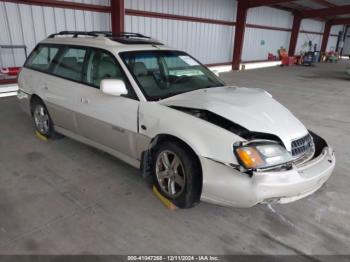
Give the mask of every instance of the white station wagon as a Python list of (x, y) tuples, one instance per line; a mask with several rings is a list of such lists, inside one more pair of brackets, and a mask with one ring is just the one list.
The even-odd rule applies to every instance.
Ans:
[(310, 131), (290, 112), (262, 89), (227, 86), (211, 71), (185, 52), (175, 50), (140, 34), (125, 33), (115, 36), (107, 32), (63, 32), (52, 35), (38, 44), (27, 60), (19, 76), (19, 87), (18, 98), (23, 109), (32, 116), (37, 131), (50, 139), (62, 134), (107, 152), (141, 170), (144, 175), (151, 174), (158, 191), (180, 208), (189, 208), (201, 200), (217, 204), (236, 207), (251, 207), (257, 204), (274, 202), (287, 203), (307, 196), (319, 189), (329, 178), (335, 166), (334, 152), (321, 137)]

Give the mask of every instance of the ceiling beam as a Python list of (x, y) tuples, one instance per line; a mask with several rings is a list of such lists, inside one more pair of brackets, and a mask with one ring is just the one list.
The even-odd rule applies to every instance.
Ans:
[(103, 12), (107, 13), (111, 11), (109, 6), (106, 6), (91, 4), (82, 3), (65, 1), (61, 0), (0, 0), (0, 2), (9, 2), (19, 4), (35, 5), (40, 6), (63, 8), (79, 10), (98, 12)]
[(309, 18), (326, 17), (339, 15), (350, 14), (350, 5), (344, 5), (342, 6), (338, 6), (327, 8), (311, 10), (307, 10), (301, 11), (301, 14), (303, 18)]
[(277, 4), (275, 5), (272, 6), (272, 7), (277, 9), (293, 13), (295, 12), (295, 9), (294, 9), (290, 7), (285, 6)]
[(266, 6), (279, 4), (283, 3), (297, 1), (295, 0), (249, 0), (251, 1), (244, 0), (240, 0), (240, 2), (244, 3), (250, 8), (252, 8), (262, 6)]
[(309, 7), (304, 6), (296, 3), (290, 2), (292, 3), (288, 3), (288, 7), (289, 6), (293, 8), (298, 11), (303, 10), (311, 10), (311, 8)]
[(309, 0), (320, 5), (327, 7), (333, 7), (338, 6), (334, 4), (329, 2), (326, 0)]
[(232, 69), (235, 70), (239, 70), (241, 61), (243, 47), (244, 43), (244, 39), (246, 23), (248, 7), (247, 8), (246, 2), (239, 1), (238, 3), (237, 10), (237, 14), (235, 30), (234, 45), (233, 50)]
[(296, 15), (294, 15), (293, 22), (292, 30), (290, 40), (289, 48), (289, 52), (288, 52), (290, 56), (294, 56), (296, 48), (298, 38), (301, 25), (302, 18), (300, 16)]
[(327, 45), (328, 45), (329, 38), (331, 31), (332, 25), (329, 20), (325, 25), (324, 33), (323, 35), (321, 47), (321, 52), (324, 53), (326, 52)]
[(342, 18), (338, 19), (335, 19), (330, 21), (331, 25), (350, 25), (350, 18)]
[[(280, 5), (276, 5), (272, 6), (272, 7), (284, 10), (284, 11), (288, 11), (294, 14), (295, 15), (299, 15), (300, 13), (300, 11), (307, 10), (313, 10), (312, 8), (306, 7), (293, 2), (289, 2), (288, 4), (284, 6)], [(328, 19), (322, 18), (315, 18), (313, 19), (319, 21), (323, 22), (327, 20)]]
[(112, 32), (115, 34), (120, 34), (120, 33), (125, 31), (125, 13), (124, 0), (110, 0), (111, 10), (111, 22)]

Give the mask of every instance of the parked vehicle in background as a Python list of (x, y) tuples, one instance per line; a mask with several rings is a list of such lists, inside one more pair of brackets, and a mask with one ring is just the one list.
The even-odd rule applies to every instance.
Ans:
[(138, 168), (145, 174), (151, 174), (160, 193), (182, 208), (190, 208), (201, 200), (222, 205), (238, 207), (250, 207), (260, 203), (278, 202), (287, 203), (307, 196), (319, 189), (330, 177), (335, 165), (334, 152), (322, 138), (310, 131), (290, 112), (262, 89), (227, 86), (211, 71), (185, 52), (173, 49), (140, 34), (125, 33), (115, 36), (107, 32), (60, 32), (41, 42), (31, 54), (19, 76), (19, 87), (18, 98), (22, 108), (32, 116), (37, 131), (49, 138), (54, 138), (59, 133), (105, 151)]

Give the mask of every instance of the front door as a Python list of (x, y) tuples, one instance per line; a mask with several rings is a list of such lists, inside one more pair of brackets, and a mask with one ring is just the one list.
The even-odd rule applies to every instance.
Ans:
[[(137, 158), (136, 148), (137, 126), (138, 111), (139, 103), (128, 80), (116, 59), (112, 54), (104, 50), (91, 48), (89, 52), (85, 67), (83, 79), (84, 85), (81, 86), (79, 92), (80, 96), (79, 101), (80, 105), (76, 112), (76, 118), (78, 133), (88, 139), (117, 151), (132, 158)], [(103, 79), (119, 79), (124, 81), (128, 89), (128, 95), (119, 97), (104, 94), (100, 89), (100, 84)]]

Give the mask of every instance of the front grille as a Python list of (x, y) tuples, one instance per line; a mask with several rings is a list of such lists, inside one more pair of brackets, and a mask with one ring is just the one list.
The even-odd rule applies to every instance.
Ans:
[(313, 140), (310, 134), (307, 135), (299, 139), (292, 141), (292, 156), (295, 158), (297, 158), (301, 156), (314, 150), (314, 145)]

